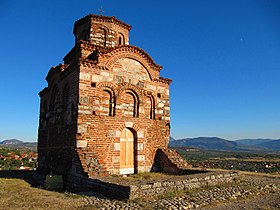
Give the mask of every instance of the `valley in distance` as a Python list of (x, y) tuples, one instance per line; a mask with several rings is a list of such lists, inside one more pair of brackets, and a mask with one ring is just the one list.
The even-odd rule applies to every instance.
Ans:
[(177, 140), (171, 137), (170, 140), (169, 147), (174, 148), (190, 163), (195, 167), (203, 168), (220, 169), (244, 171), (253, 172), (275, 174), (280, 174), (280, 139), (277, 140), (273, 139), (244, 139), (232, 141), (216, 137), (206, 137), (188, 138)]
[[(186, 138), (177, 140), (171, 137), (170, 138), (169, 147), (174, 148), (191, 164), (195, 167), (217, 169), (235, 170), (268, 173), (275, 173), (280, 174), (280, 139), (243, 139), (232, 141), (216, 137), (208, 137)], [(25, 167), (30, 170), (35, 168), (23, 165), (23, 162), (26, 158), (33, 159), (35, 163), (37, 160), (37, 142), (25, 142), (17, 139), (1, 140), (0, 143), (0, 169), (5, 170), (16, 170)], [(32, 166), (38, 165), (34, 163)]]

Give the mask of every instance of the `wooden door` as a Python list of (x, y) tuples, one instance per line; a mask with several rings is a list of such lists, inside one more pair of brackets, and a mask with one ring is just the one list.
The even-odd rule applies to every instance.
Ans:
[(132, 132), (128, 129), (126, 128), (122, 131), (120, 139), (120, 174), (133, 174), (134, 172), (134, 136)]

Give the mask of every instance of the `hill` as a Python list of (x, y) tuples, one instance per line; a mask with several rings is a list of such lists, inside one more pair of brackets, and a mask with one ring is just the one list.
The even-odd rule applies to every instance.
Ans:
[(268, 150), (268, 148), (259, 146), (249, 145), (239, 144), (239, 143), (235, 141), (231, 141), (224, 139), (216, 137), (199, 137), (195, 138), (189, 138), (173, 141), (172, 140), (169, 144), (170, 147), (190, 147), (202, 149), (207, 150), (215, 150), (234, 151), (264, 151)]
[(274, 139), (240, 139), (242, 140), (237, 140), (234, 142), (238, 142), (236, 143), (246, 145), (256, 146), (260, 148), (276, 151), (280, 151), (280, 139), (272, 140)]
[(275, 150), (280, 151), (280, 140), (274, 140), (266, 142), (265, 142), (258, 145), (259, 146), (272, 150)]
[(234, 141), (238, 143), (240, 144), (251, 145), (258, 145), (272, 141), (274, 140), (272, 139), (242, 139)]
[(11, 145), (20, 144), (24, 142), (16, 139), (8, 139), (10, 140), (5, 140), (1, 142), (0, 143), (0, 144), (5, 145)]
[(37, 147), (37, 142), (24, 142), (20, 140), (16, 139), (10, 139), (6, 140), (0, 141), (0, 147), (13, 148), (23, 148), (36, 149)]

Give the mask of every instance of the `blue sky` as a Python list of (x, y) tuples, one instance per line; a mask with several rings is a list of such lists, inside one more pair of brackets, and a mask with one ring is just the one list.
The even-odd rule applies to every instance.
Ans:
[(45, 77), (50, 67), (62, 63), (62, 59), (74, 45), (73, 25), (76, 20), (90, 13), (99, 14), (99, 9), (102, 4), (106, 15), (116, 17), (133, 26), (130, 35), (130, 44), (140, 47), (153, 57), (154, 61), (163, 66), (162, 76), (173, 79), (171, 87), (171, 135), (175, 138), (206, 136), (216, 136), (229, 139), (252, 138), (280, 138), (280, 2), (276, 0), (196, 0), (151, 1), (149, 0), (135, 1), (122, 0), (118, 1), (108, 0), (72, 0), (62, 1), (46, 0), (42, 1), (34, 0), (0, 0), (0, 58), (1, 62), (0, 93), (0, 140), (14, 138), (26, 141), (37, 141), (39, 106), (39, 99), (38, 92), (46, 86)]

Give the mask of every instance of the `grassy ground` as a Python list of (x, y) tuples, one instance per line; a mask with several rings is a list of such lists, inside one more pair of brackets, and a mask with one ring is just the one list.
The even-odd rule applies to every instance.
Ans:
[[(257, 176), (269, 177), (280, 178), (280, 174), (278, 173), (272, 174), (274, 173), (267, 173), (251, 172), (247, 171), (233, 170), (239, 173), (240, 174), (248, 175)], [(220, 169), (216, 168), (218, 169), (208, 169), (211, 171), (217, 171), (232, 172), (232, 170)]]
[[(183, 200), (193, 201), (194, 198), (199, 199), (203, 199), (208, 198), (209, 194), (216, 193), (215, 189), (218, 188), (222, 189), (224, 188), (229, 189), (240, 186), (244, 190), (251, 189), (251, 193), (256, 191), (253, 191), (259, 189), (259, 184), (267, 185), (273, 183), (280, 186), (279, 178), (277, 179), (271, 179), (276, 176), (269, 175), (269, 177), (265, 178), (266, 174), (252, 173), (244, 172), (247, 174), (256, 176), (240, 176), (241, 181), (239, 180), (229, 183), (225, 183), (215, 186), (206, 186), (201, 188), (184, 191), (172, 191), (165, 194), (154, 197), (139, 198), (132, 201), (118, 201), (102, 198), (89, 197), (68, 193), (61, 193), (49, 191), (32, 187), (25, 181), (19, 178), (0, 178), (0, 210), (23, 209), (48, 209), (52, 210), (61, 209), (59, 210), (68, 209), (109, 209), (117, 206), (120, 209), (131, 209), (131, 205), (137, 205), (137, 209), (171, 209), (166, 206), (166, 202), (169, 203), (179, 202), (183, 195)], [(254, 202), (257, 203), (253, 208), (247, 208), (251, 206), (246, 202), (250, 202), (251, 197), (243, 197), (239, 199), (237, 204), (233, 205), (233, 208), (224, 208), (225, 210), (234, 209), (259, 209), (254, 207), (256, 206), (260, 205), (259, 197), (255, 198)], [(279, 194), (265, 194), (264, 198), (272, 197), (268, 202), (262, 201), (262, 206), (267, 205), (267, 208), (260, 208), (263, 209), (279, 209), (280, 205), (279, 200), (280, 192), (276, 192)], [(134, 175), (124, 178), (126, 181), (132, 179), (142, 179), (165, 178), (166, 174), (150, 174), (144, 173), (142, 174)], [(216, 201), (222, 205), (226, 204), (230, 201), (226, 200), (227, 201)], [(254, 197), (258, 195), (261, 198), (263, 195), (256, 194), (250, 195)], [(216, 210), (212, 204), (205, 209), (212, 207)], [(240, 205), (246, 206), (243, 208), (239, 208)], [(250, 182), (254, 184), (245, 185)], [(163, 205), (162, 200), (166, 200)], [(270, 208), (271, 205), (274, 208)]]
[(60, 193), (48, 191), (41, 189), (31, 187), (28, 183), (23, 180), (19, 179), (10, 179), (0, 178), (0, 210), (21, 209), (65, 209), (81, 209), (83, 206), (80, 196), (75, 195), (68, 193)]

